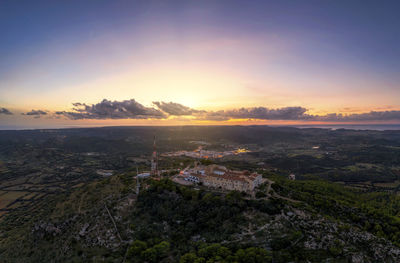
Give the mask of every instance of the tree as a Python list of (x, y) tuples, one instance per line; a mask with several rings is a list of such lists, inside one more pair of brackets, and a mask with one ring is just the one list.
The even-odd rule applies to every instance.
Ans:
[(152, 248), (149, 248), (147, 249), (141, 253), (142, 258), (149, 262), (157, 262), (158, 256), (156, 249)]
[(169, 252), (170, 248), (170, 243), (166, 241), (163, 241), (158, 244), (154, 246), (153, 247), (158, 255), (159, 258), (162, 258), (167, 256)]
[(244, 250), (243, 249), (239, 249), (236, 253), (237, 261), (241, 263), (260, 263), (269, 262), (273, 259), (272, 258), (269, 252), (266, 250), (262, 248), (255, 247), (251, 247)]
[(255, 198), (261, 198), (266, 197), (266, 194), (265, 193), (261, 191), (257, 191), (255, 196), (257, 197)]
[(194, 263), (199, 259), (195, 253), (187, 253), (180, 258), (180, 263)]
[(127, 258), (133, 258), (141, 255), (142, 252), (146, 249), (147, 249), (147, 243), (143, 241), (137, 240), (135, 240), (132, 244), (128, 250)]

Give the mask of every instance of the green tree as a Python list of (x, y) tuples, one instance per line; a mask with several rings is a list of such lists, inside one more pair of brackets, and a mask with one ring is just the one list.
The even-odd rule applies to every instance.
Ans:
[(195, 253), (187, 253), (181, 257), (179, 262), (182, 263), (194, 263), (199, 259)]
[(158, 256), (156, 249), (152, 248), (149, 248), (147, 249), (141, 253), (141, 257), (145, 260), (149, 262), (157, 262)]
[(128, 250), (127, 258), (133, 258), (141, 255), (142, 252), (147, 249), (147, 243), (143, 241), (137, 240), (135, 240), (132, 244)]
[(236, 255), (238, 262), (243, 263), (260, 263), (271, 262), (272, 258), (271, 254), (266, 250), (262, 248), (252, 247), (246, 249), (245, 250), (241, 249), (238, 250), (235, 255)]
[(158, 244), (152, 247), (154, 248), (159, 258), (162, 258), (167, 256), (169, 252), (170, 248), (170, 243), (166, 241), (163, 241)]

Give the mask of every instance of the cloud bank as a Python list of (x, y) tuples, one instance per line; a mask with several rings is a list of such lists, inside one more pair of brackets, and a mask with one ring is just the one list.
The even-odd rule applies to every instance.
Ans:
[(306, 120), (321, 121), (330, 121), (334, 122), (339, 121), (381, 121), (400, 120), (400, 111), (396, 111), (395, 110), (391, 111), (372, 111), (367, 113), (353, 114), (346, 115), (333, 113), (332, 114), (322, 115), (306, 115)]
[(271, 120), (299, 120), (303, 118), (307, 109), (302, 107), (286, 107), (275, 109), (271, 109), (264, 107), (255, 107), (253, 108), (242, 108), (230, 110), (212, 112), (214, 111), (207, 112), (199, 117), (202, 119), (206, 120), (223, 121), (233, 119), (248, 119)]
[(0, 114), (11, 115), (13, 115), (13, 113), (7, 109), (5, 108), (0, 108)]
[[(279, 108), (257, 107), (240, 108), (227, 110), (213, 111), (197, 110), (178, 103), (172, 102), (155, 101), (152, 106), (147, 107), (138, 102), (134, 99), (119, 101), (114, 101), (103, 99), (100, 103), (89, 105), (81, 102), (73, 103), (73, 108), (69, 111), (60, 111), (53, 113), (58, 118), (63, 116), (68, 119), (74, 120), (89, 119), (164, 119), (208, 121), (225, 121), (237, 119), (262, 120), (310, 121), (327, 122), (349, 122), (372, 121), (400, 121), (400, 111), (373, 111), (366, 113), (355, 113), (346, 115), (334, 113), (323, 115), (313, 115), (307, 113), (308, 109), (304, 107), (285, 107)], [(42, 116), (48, 113), (46, 111), (38, 110), (33, 110), (24, 115)]]
[(76, 120), (81, 119), (160, 119), (167, 118), (167, 115), (163, 112), (155, 108), (150, 107), (146, 107), (139, 103), (134, 100), (135, 99), (120, 101), (112, 101), (105, 99), (99, 103), (90, 105), (82, 103), (73, 103), (73, 106), (75, 106), (72, 111), (60, 111), (56, 112), (56, 115), (63, 115), (68, 118)]

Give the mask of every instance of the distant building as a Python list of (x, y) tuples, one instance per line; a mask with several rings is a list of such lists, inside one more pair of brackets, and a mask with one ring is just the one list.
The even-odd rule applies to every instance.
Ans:
[(136, 177), (143, 178), (151, 176), (150, 175), (150, 173), (148, 172), (144, 172), (136, 175), (138, 176)]
[(295, 180), (296, 179), (295, 174), (293, 174), (293, 173), (289, 175), (288, 178), (288, 179), (293, 180)]
[(112, 176), (113, 174), (113, 170), (97, 170), (96, 172), (97, 174), (105, 177)]

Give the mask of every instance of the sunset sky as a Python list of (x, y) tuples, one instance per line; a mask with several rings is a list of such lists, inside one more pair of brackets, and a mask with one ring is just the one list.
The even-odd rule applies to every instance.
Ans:
[(137, 1), (6, 1), (0, 1), (0, 129), (12, 127), (19, 128), (64, 127), (119, 125), (253, 124), (328, 123), (400, 123), (400, 1), (394, 1)]

